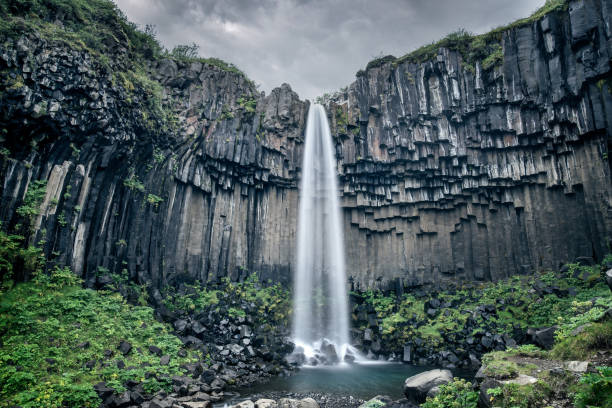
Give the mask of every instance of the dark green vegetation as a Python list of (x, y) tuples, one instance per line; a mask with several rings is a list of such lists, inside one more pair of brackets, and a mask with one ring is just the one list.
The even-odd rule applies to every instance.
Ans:
[[(413, 294), (406, 294), (399, 298), (372, 291), (364, 293), (365, 300), (376, 312), (381, 322), (383, 343), (391, 350), (400, 350), (407, 341), (416, 337), (423, 339), (429, 347), (435, 350), (445, 349), (449, 338), (461, 337), (469, 319), (473, 330), (467, 335), (476, 337), (487, 331), (511, 334), (518, 329), (525, 330), (530, 327), (560, 326), (555, 337), (561, 346), (572, 341), (570, 333), (580, 325), (598, 320), (612, 304), (612, 296), (602, 277), (603, 269), (600, 265), (588, 266), (569, 264), (564, 272), (547, 271), (533, 276), (517, 276), (495, 283), (484, 283), (478, 286), (471, 285), (444, 292), (424, 294), (418, 297)], [(445, 306), (428, 313), (426, 305), (434, 298)], [(492, 313), (485, 318), (474, 313), (479, 307), (488, 306)], [(608, 256), (603, 264), (609, 263), (612, 257)], [(577, 348), (568, 346), (574, 352), (578, 352)]]
[(367, 70), (378, 67), (390, 62), (395, 66), (406, 62), (414, 64), (422, 63), (435, 59), (440, 48), (446, 48), (461, 54), (464, 68), (474, 73), (476, 62), (480, 61), (482, 68), (486, 70), (499, 65), (503, 62), (502, 37), (505, 31), (533, 23), (549, 13), (567, 10), (568, 0), (547, 0), (544, 6), (535, 11), (531, 16), (516, 21), (508, 25), (497, 28), (485, 34), (475, 35), (462, 29), (452, 33), (438, 41), (421, 47), (401, 57), (397, 58), (391, 55), (376, 58), (367, 64), (365, 71), (358, 71), (357, 76), (364, 75)]
[(244, 75), (239, 69), (232, 64), (215, 58), (199, 58), (197, 45), (180, 45), (171, 50), (164, 49), (155, 37), (155, 28), (147, 25), (142, 29), (128, 20), (121, 10), (112, 1), (106, 0), (0, 0), (0, 8), (3, 18), (0, 22), (0, 37), (18, 37), (30, 33), (37, 33), (50, 40), (62, 42), (77, 50), (87, 50), (104, 64), (110, 65), (109, 56), (116, 55), (117, 47), (124, 47), (124, 64), (138, 64), (144, 60), (152, 60), (162, 58), (169, 58), (184, 62), (192, 62), (197, 61), (216, 66), (222, 69)]
[[(2, 406), (18, 405), (28, 407), (98, 406), (100, 401), (92, 385), (103, 380), (121, 393), (127, 380), (141, 382), (146, 392), (152, 393), (160, 389), (168, 389), (171, 384), (170, 376), (185, 373), (179, 366), (194, 359), (188, 354), (182, 351), (182, 342), (170, 333), (170, 327), (153, 319), (153, 310), (148, 307), (128, 305), (120, 294), (81, 288), (80, 280), (67, 268), (57, 268), (49, 274), (37, 273), (31, 282), (18, 284), (4, 292), (0, 304), (0, 331), (3, 341), (0, 350), (0, 383)], [(171, 358), (168, 365), (161, 365), (159, 356), (148, 350), (149, 345), (158, 347)], [(127, 352), (118, 349), (122, 341), (132, 345)]]
[[(51, 272), (44, 272), (49, 264), (35, 246), (24, 248), (24, 238), (18, 235), (8, 235), (0, 230), (0, 272), (3, 278), (0, 290), (0, 336), (3, 340), (0, 349), (0, 406), (18, 405), (24, 407), (98, 406), (101, 402), (92, 385), (102, 381), (119, 393), (125, 391), (127, 382), (139, 383), (148, 395), (162, 389), (171, 390), (172, 376), (187, 374), (184, 364), (199, 360), (211, 362), (211, 356), (195, 350), (185, 348), (170, 326), (156, 321), (152, 308), (147, 306), (147, 290), (128, 281), (126, 274), (112, 274), (104, 290), (83, 289), (81, 280), (67, 268), (55, 267)], [(198, 284), (184, 285), (178, 290), (168, 289), (164, 303), (173, 316), (185, 316), (205, 313), (217, 322), (227, 319), (253, 319), (258, 330), (272, 333), (289, 321), (290, 305), (288, 291), (279, 285), (262, 287), (252, 273), (245, 282), (233, 283), (226, 280), (214, 287), (206, 288)], [(32, 278), (26, 283), (14, 283), (14, 268), (22, 269)], [(110, 271), (100, 266), (98, 273), (106, 276)], [(169, 357), (169, 364), (162, 363), (161, 355)], [(129, 304), (122, 293), (139, 305)], [(245, 305), (254, 313), (247, 315)], [(214, 344), (219, 339), (211, 338), (209, 343)], [(125, 343), (130, 346), (126, 352)]]
[(612, 407), (612, 367), (597, 367), (596, 373), (586, 373), (580, 380), (578, 388), (577, 386), (574, 402), (578, 408), (584, 408), (598, 406), (605, 408)]
[(451, 383), (440, 386), (440, 392), (433, 398), (429, 397), (425, 403), (420, 406), (424, 408), (477, 408), (478, 392), (474, 391), (471, 383), (461, 379), (454, 379)]
[[(167, 287), (164, 294), (164, 305), (172, 312), (180, 316), (213, 312), (219, 315), (219, 320), (228, 317), (245, 317), (246, 313), (240, 305), (243, 301), (254, 305), (256, 312), (256, 325), (271, 325), (270, 329), (280, 326), (285, 326), (290, 318), (291, 304), (289, 292), (279, 284), (265, 287), (260, 284), (256, 274), (252, 274), (243, 282), (232, 282), (224, 278), (221, 283), (215, 286), (205, 287), (198, 283), (186, 285), (178, 292), (174, 287)], [(227, 304), (229, 301), (230, 307), (222, 307), (220, 303)]]

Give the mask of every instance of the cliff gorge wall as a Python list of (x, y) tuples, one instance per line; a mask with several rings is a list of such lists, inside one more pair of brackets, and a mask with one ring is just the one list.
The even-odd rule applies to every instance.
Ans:
[[(34, 37), (24, 37), (1, 45), (0, 65), (5, 81), (2, 93), (3, 160), (0, 172), (2, 205), (0, 217), (4, 225), (30, 234), (30, 243), (42, 243), (45, 253), (57, 264), (68, 264), (91, 285), (115, 272), (138, 283), (151, 283), (156, 287), (192, 280), (211, 281), (227, 275), (236, 280), (255, 270), (265, 279), (288, 281), (294, 252), (297, 204), (296, 171), (307, 107), (286, 84), (264, 97), (241, 75), (199, 62), (182, 63), (167, 59), (150, 64), (145, 72), (119, 71), (122, 67), (105, 68), (86, 52), (72, 50), (63, 45)], [(28, 229), (17, 213), (28, 188), (36, 180), (48, 180), (39, 215), (32, 218)]]
[[(327, 102), (336, 144), (342, 194), (348, 272), (355, 287), (405, 287), (448, 280), (477, 280), (494, 279), (539, 268), (556, 268), (559, 262), (581, 256), (602, 257), (612, 230), (610, 167), (612, 20), (612, 0), (570, 1), (569, 9), (503, 32), (503, 63), (485, 70), (479, 62), (470, 70), (458, 52), (442, 48), (433, 61), (421, 63), (394, 61), (369, 69), (343, 92)], [(293, 269), (299, 174), (307, 105), (286, 84), (264, 97), (243, 76), (207, 63), (161, 59), (136, 72), (121, 66), (121, 57), (107, 65), (83, 51), (32, 34), (4, 41), (0, 47), (0, 128), (3, 146), (0, 171), (1, 226), (27, 233), (31, 243), (40, 243), (53, 262), (69, 265), (92, 286), (112, 272), (154, 287), (194, 280), (211, 281), (223, 276), (239, 279), (256, 270), (261, 278), (289, 283)], [(49, 180), (39, 214), (28, 219), (17, 214), (30, 186), (38, 179)]]
[(554, 12), (535, 22), (507, 30), (502, 34), (503, 62), (485, 71), (480, 61), (470, 70), (459, 52), (440, 49), (436, 59), (425, 63), (390, 61), (363, 72), (346, 92), (335, 96), (329, 105), (336, 129), (346, 231), (348, 269), (361, 287), (385, 286), (394, 281), (401, 287), (450, 279), (489, 280), (543, 268), (557, 268), (560, 263), (581, 256), (600, 258), (607, 252), (612, 228), (610, 162), (612, 98), (610, 71), (612, 52), (612, 1), (570, 1), (567, 12)]

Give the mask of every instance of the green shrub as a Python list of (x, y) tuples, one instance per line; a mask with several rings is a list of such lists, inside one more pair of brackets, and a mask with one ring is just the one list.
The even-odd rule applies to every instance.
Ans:
[(47, 180), (35, 180), (29, 184), (22, 205), (16, 210), (19, 215), (27, 219), (31, 222), (35, 216), (39, 215), (40, 211), (40, 207), (46, 195), (46, 190)]
[(574, 403), (577, 408), (599, 407), (608, 408), (612, 408), (612, 367), (601, 366), (603, 367), (597, 367), (597, 372), (584, 374), (579, 381), (579, 386), (574, 398)]
[(508, 25), (500, 27), (481, 35), (473, 35), (462, 28), (449, 34), (441, 40), (421, 47), (399, 58), (391, 56), (379, 57), (368, 63), (365, 71), (361, 70), (357, 73), (357, 77), (365, 75), (367, 70), (391, 62), (396, 66), (404, 62), (415, 63), (421, 63), (435, 59), (441, 47), (456, 51), (462, 55), (464, 67), (470, 71), (474, 72), (474, 64), (478, 61), (482, 61), (482, 67), (486, 70), (499, 65), (503, 62), (503, 51), (501, 45), (502, 33), (508, 30), (530, 24), (540, 19), (548, 13), (567, 10), (568, 0), (547, 0), (544, 6), (535, 11), (531, 16), (516, 21)]
[(144, 185), (138, 178), (135, 174), (131, 174), (128, 178), (124, 180), (123, 184), (128, 188), (131, 190), (135, 190), (140, 192), (144, 192), (145, 191), (145, 187)]
[(528, 385), (506, 384), (496, 388), (492, 388), (487, 391), (493, 407), (506, 408), (528, 408), (543, 407), (547, 406), (546, 401), (552, 393), (550, 386), (543, 381), (539, 381), (534, 384)]
[(471, 383), (466, 381), (463, 379), (455, 379), (450, 383), (440, 386), (440, 392), (434, 397), (428, 397), (426, 402), (420, 406), (423, 408), (476, 408), (479, 396), (478, 392), (474, 391)]

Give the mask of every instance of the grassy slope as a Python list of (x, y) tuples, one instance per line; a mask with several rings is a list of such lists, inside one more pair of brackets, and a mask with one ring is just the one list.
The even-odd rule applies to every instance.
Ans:
[[(558, 336), (566, 337), (579, 325), (595, 320), (612, 306), (612, 295), (601, 277), (602, 269), (601, 265), (589, 266), (581, 266), (577, 264), (570, 264), (566, 273), (561, 274), (549, 271), (531, 276), (517, 276), (494, 283), (484, 283), (478, 286), (469, 286), (453, 291), (436, 294), (441, 303), (448, 302), (453, 303), (452, 307), (442, 309), (435, 317), (425, 316), (424, 305), (431, 297), (419, 298), (408, 293), (399, 299), (372, 291), (365, 293), (366, 302), (373, 306), (382, 322), (383, 338), (385, 342), (399, 350), (407, 340), (416, 337), (423, 338), (433, 349), (445, 350), (443, 335), (461, 331), (474, 310), (480, 305), (495, 305), (497, 314), (485, 320), (477, 317), (477, 331), (487, 331), (487, 327), (496, 327), (501, 333), (511, 333), (516, 326), (523, 328), (561, 325)], [(561, 290), (574, 287), (577, 295), (560, 297), (553, 293), (540, 295), (534, 290), (534, 286), (553, 286)], [(423, 323), (417, 327), (409, 323), (412, 316)]]
[[(122, 384), (129, 380), (140, 381), (146, 391), (151, 392), (171, 386), (167, 376), (185, 372), (178, 366), (193, 360), (192, 356), (180, 357), (181, 341), (170, 333), (170, 327), (154, 320), (152, 308), (130, 305), (118, 294), (82, 289), (80, 281), (67, 269), (57, 269), (49, 276), (40, 273), (32, 282), (19, 284), (2, 294), (0, 305), (0, 331), (2, 342), (0, 349), (0, 406), (19, 405), (25, 407), (98, 406), (100, 402), (92, 385), (103, 380), (118, 391), (123, 389)], [(170, 356), (170, 365), (161, 366), (160, 357), (147, 350), (153, 344)], [(125, 356), (117, 349), (122, 339), (132, 344), (132, 350)], [(96, 361), (92, 370), (84, 367), (88, 361)], [(116, 363), (121, 360), (127, 368), (119, 369)], [(111, 350), (112, 356), (105, 359), (105, 350)], [(87, 347), (78, 347), (84, 342), (89, 342)]]

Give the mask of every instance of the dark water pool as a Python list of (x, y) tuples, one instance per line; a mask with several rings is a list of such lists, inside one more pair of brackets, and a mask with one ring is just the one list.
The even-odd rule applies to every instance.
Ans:
[[(323, 393), (349, 395), (366, 400), (378, 395), (387, 395), (395, 399), (403, 398), (403, 382), (408, 377), (429, 370), (435, 367), (419, 367), (398, 363), (368, 363), (343, 366), (329, 367), (308, 367), (302, 368), (291, 376), (274, 378), (268, 383), (255, 385), (250, 387), (237, 390), (243, 400), (250, 395), (282, 392), (303, 393)], [(454, 375), (467, 378), (471, 376), (469, 372), (455, 372)]]

